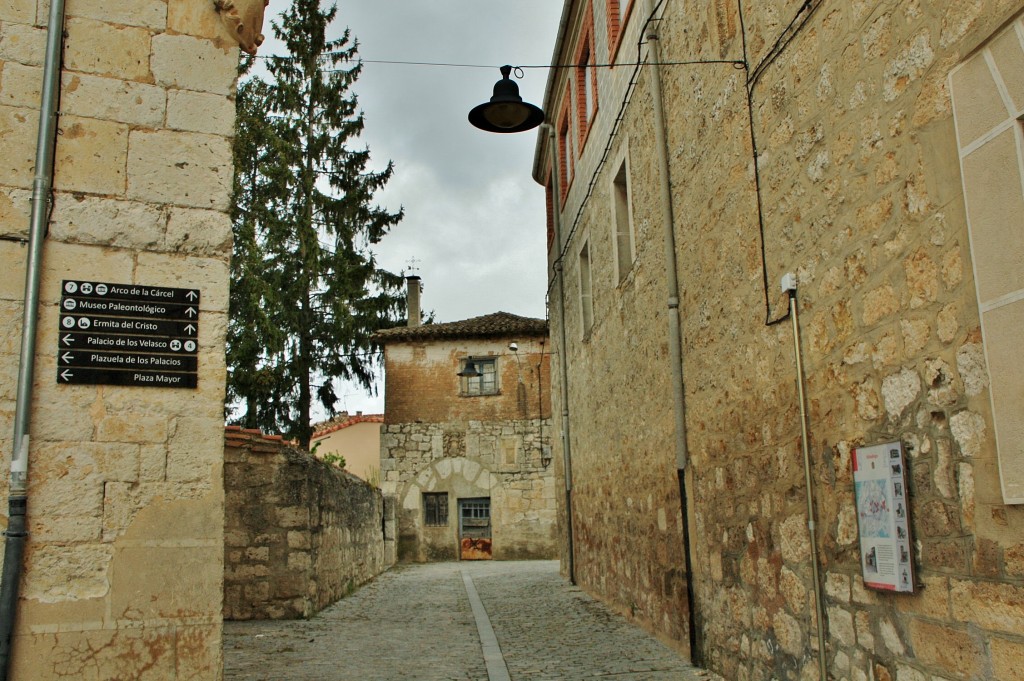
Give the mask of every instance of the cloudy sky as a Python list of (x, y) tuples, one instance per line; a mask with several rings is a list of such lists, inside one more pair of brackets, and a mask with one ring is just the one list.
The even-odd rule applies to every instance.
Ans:
[[(378, 201), (390, 209), (405, 208), (405, 218), (377, 247), (379, 264), (390, 271), (408, 270), (413, 258), (424, 283), (423, 308), (434, 312), (440, 323), (502, 311), (537, 318), (545, 317), (545, 235), (544, 192), (530, 177), (537, 131), (505, 135), (482, 132), (467, 123), (468, 110), (490, 98), (501, 65), (549, 65), (563, 2), (556, 0), (518, 0), (502, 3), (480, 0), (340, 0), (332, 38), (348, 27), (358, 42), (365, 69), (353, 88), (367, 119), (364, 134), (353, 146), (367, 144), (377, 169), (392, 159), (396, 174)], [(383, 395), (372, 397), (354, 386), (344, 388), (339, 406), (350, 411), (383, 412)], [(542, 68), (524, 70), (524, 78), (517, 81), (524, 99), (541, 107), (548, 71)], [(283, 53), (269, 25), (289, 4), (287, 0), (270, 0), (261, 55)], [(378, 60), (479, 65), (483, 68), (381, 64)]]

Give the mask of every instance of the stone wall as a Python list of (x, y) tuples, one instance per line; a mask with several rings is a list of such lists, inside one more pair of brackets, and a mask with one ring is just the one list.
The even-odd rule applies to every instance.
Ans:
[[(1002, 499), (989, 382), (947, 78), (1024, 8), (1019, 0), (956, 1), (944, 3), (894, 2), (819, 3), (777, 56), (771, 51), (803, 3), (745, 3), (741, 22), (737, 3), (664, 3), (665, 18), (658, 23), (663, 62), (747, 59), (749, 71), (718, 63), (663, 66), (676, 250), (680, 279), (694, 585), (699, 655), (726, 678), (747, 680), (819, 678), (792, 324), (765, 325), (786, 315), (787, 301), (777, 285), (783, 272), (797, 273), (807, 386), (819, 561), (824, 575), (827, 672), (834, 679), (1017, 678), (1024, 655), (1024, 509)], [(628, 153), (637, 257), (624, 280), (615, 275), (612, 165), (599, 165), (633, 70), (599, 69), (599, 106), (561, 210), (565, 244), (555, 244), (552, 256), (565, 255), (566, 316), (552, 304), (552, 328), (567, 327), (568, 405), (554, 404), (557, 429), (563, 405), (570, 411), (577, 577), (581, 585), (684, 647), (688, 637), (679, 491), (674, 458), (664, 254), (648, 68), (642, 69), (608, 156)], [(900, 439), (909, 453), (911, 515), (920, 588), (911, 596), (866, 590), (861, 574), (850, 459), (853, 447)], [(578, 256), (586, 242), (593, 282), (594, 327), (587, 332), (581, 321)], [(1021, 64), (1019, 24), (988, 63)], [(636, 45), (644, 18), (635, 2), (623, 45)], [(606, 54), (604, 17), (595, 13), (597, 53)], [(762, 224), (755, 184), (751, 123), (758, 156)], [(570, 72), (562, 72), (548, 92), (565, 93)], [(1002, 83), (1002, 96), (1019, 99), (1019, 84)], [(559, 97), (544, 106), (557, 117), (565, 102)], [(570, 13), (567, 54), (572, 51), (574, 13)], [(1018, 147), (1020, 122), (1011, 121)]]
[[(222, 566), (224, 344), (232, 229), (228, 213), (233, 167), (231, 148), (238, 51), (210, 2), (131, 0), (115, 2), (67, 2), (52, 211), (43, 248), (41, 294), (29, 458), (28, 539), (10, 675), (19, 679), (220, 678)], [(57, 384), (59, 304), (63, 279), (200, 289), (198, 386), (195, 390)], [(0, 470), (10, 465), (26, 268), (28, 227), (49, 1), (14, 0), (0, 3), (0, 379)], [(7, 485), (3, 485), (0, 509), (6, 509)]]
[[(493, 557), (500, 560), (531, 559), (548, 559), (556, 557), (555, 481), (550, 468), (542, 464), (543, 447), (550, 446), (551, 419), (535, 420), (478, 421), (425, 424), (412, 423), (385, 425), (382, 434), (382, 470), (385, 492), (396, 497), (399, 532), (399, 559), (414, 561), (458, 559), (458, 498), (489, 498), (491, 502)], [(422, 493), (447, 492), (449, 502), (448, 523), (441, 527), (425, 527)]]
[[(396, 499), (399, 531), (399, 559), (414, 561), (459, 559), (459, 499), (490, 499), (493, 559), (555, 558), (557, 554), (555, 478), (549, 461), (552, 430), (550, 415), (550, 366), (546, 335), (502, 333), (489, 329), (487, 335), (386, 342), (385, 424), (381, 434), (381, 462), (382, 490)], [(488, 394), (465, 394), (458, 372), (465, 357), (493, 358), (495, 363), (495, 392)], [(422, 497), (425, 493), (447, 493), (447, 523), (427, 527)], [(516, 354), (509, 350), (511, 340), (518, 344)]]
[(389, 568), (395, 562), (394, 505), (366, 482), (283, 442), (280, 436), (265, 436), (257, 432), (228, 426), (225, 442), (225, 573), (224, 618), (234, 620), (307, 618)]

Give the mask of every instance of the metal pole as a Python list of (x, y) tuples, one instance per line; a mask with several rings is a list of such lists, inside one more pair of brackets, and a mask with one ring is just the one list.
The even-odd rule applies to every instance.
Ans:
[(802, 360), (802, 346), (800, 338), (797, 298), (795, 288), (790, 293), (790, 310), (792, 321), (797, 375), (798, 397), (800, 405), (802, 450), (804, 466), (807, 510), (812, 572), (814, 586), (817, 627), (819, 672), (822, 681), (827, 681), (827, 676), (824, 623), (823, 592), (819, 569), (814, 506), (809, 439), (809, 418), (806, 406), (805, 381)]
[[(671, 180), (661, 80), (659, 38), (655, 29), (648, 24), (647, 39), (650, 51), (651, 92), (655, 123), (655, 143), (660, 173), (660, 198), (665, 250), (665, 260), (667, 280), (668, 338), (675, 427), (675, 454), (680, 496), (684, 565), (686, 570), (688, 609), (688, 629), (691, 661), (699, 666), (701, 657), (696, 612), (696, 599), (693, 582), (686, 482), (685, 478), (688, 461), (686, 431), (679, 288), (674, 227), (674, 214), (671, 191)], [(652, 16), (653, 11), (652, 2), (647, 0), (647, 15)]]
[(61, 57), (64, 17), (64, 0), (52, 0), (50, 7), (36, 151), (23, 311), (23, 319), (10, 480), (8, 528), (5, 534), (4, 564), (0, 589), (0, 681), (8, 679), (23, 556), (26, 539), (27, 481), (30, 434), (30, 412), (32, 399), (42, 255), (48, 217), (48, 205), (52, 181)]
[[(561, 416), (561, 433), (565, 487), (566, 523), (568, 551), (568, 568), (570, 583), (576, 584), (572, 498), (572, 469), (568, 396), (568, 376), (567, 365), (568, 361), (566, 340), (563, 261), (559, 258), (554, 265), (554, 270), (557, 290), (556, 299), (558, 309), (560, 386)], [(546, 124), (550, 147), (553, 201), (552, 213), (556, 247), (560, 250), (562, 245), (561, 223), (559, 206), (560, 198), (559, 172), (560, 168), (554, 129), (550, 124)]]

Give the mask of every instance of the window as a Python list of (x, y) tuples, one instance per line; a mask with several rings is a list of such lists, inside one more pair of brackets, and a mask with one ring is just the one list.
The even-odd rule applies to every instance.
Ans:
[(447, 493), (424, 493), (423, 497), (424, 517), (425, 525), (430, 526), (448, 526), (448, 497)]
[(493, 395), (498, 393), (496, 366), (496, 358), (467, 357), (462, 363), (460, 370), (465, 370), (470, 362), (474, 365), (478, 374), (477, 376), (461, 376), (461, 395), (468, 396)]
[(552, 184), (554, 178), (553, 169), (549, 169), (548, 175), (545, 182), (546, 224), (546, 241), (549, 254), (554, 246), (554, 213), (555, 209), (554, 192)]
[(597, 70), (594, 66), (595, 62), (594, 58), (595, 52), (594, 45), (593, 16), (592, 7), (588, 9), (581, 32), (575, 60), (576, 67), (575, 72), (577, 128), (579, 140), (579, 149), (582, 149), (597, 109)]
[(620, 163), (612, 181), (613, 241), (615, 247), (618, 282), (622, 281), (630, 271), (635, 257), (635, 245), (631, 205), (631, 192), (629, 182), (629, 175), (628, 156), (624, 153)]
[(593, 71), (591, 65), (591, 53), (588, 45), (585, 45), (577, 63), (577, 77), (579, 104), (578, 108), (581, 116), (581, 132), (586, 130), (593, 116), (594, 111), (593, 90), (593, 84), (590, 76)]
[(589, 251), (589, 244), (585, 241), (579, 253), (579, 279), (582, 333), (584, 337), (588, 336), (593, 324), (592, 278)]
[(633, 5), (633, 0), (606, 0), (606, 6), (609, 52), (609, 61), (614, 61), (614, 58), (622, 41), (623, 34)]
[(569, 101), (566, 97), (565, 101), (566, 107), (562, 114), (559, 126), (558, 141), (560, 184), (560, 199), (564, 203), (567, 195), (569, 183), (572, 175), (572, 154), (573, 150), (569, 110), (570, 112)]
[[(949, 82), (958, 146), (985, 361), (987, 365), (994, 434), (1004, 503), (1024, 504), (1024, 449), (1020, 442), (1024, 427), (1024, 376), (1018, 348), (1024, 321), (1024, 143), (1024, 99), (1017, 94), (1024, 91), (1024, 75), (1019, 66), (1024, 58), (1024, 19), (1018, 19), (950, 73)], [(967, 411), (951, 418), (975, 418)]]

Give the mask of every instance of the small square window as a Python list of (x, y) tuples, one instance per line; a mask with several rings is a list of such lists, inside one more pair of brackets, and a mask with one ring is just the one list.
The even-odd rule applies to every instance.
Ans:
[(461, 384), (461, 394), (465, 396), (493, 395), (498, 393), (496, 366), (496, 358), (491, 357), (485, 358), (475, 357), (469, 357), (462, 361), (460, 372), (465, 371), (470, 363), (474, 365), (477, 375), (473, 376), (460, 376)]
[(423, 497), (424, 515), (425, 525), (430, 526), (448, 526), (448, 497), (447, 493), (424, 493)]

